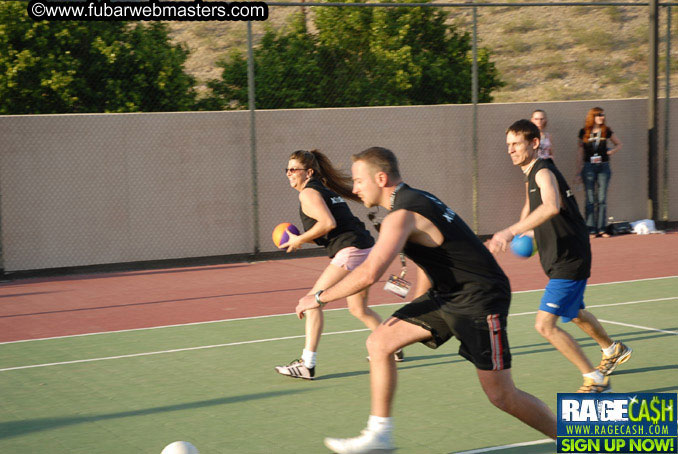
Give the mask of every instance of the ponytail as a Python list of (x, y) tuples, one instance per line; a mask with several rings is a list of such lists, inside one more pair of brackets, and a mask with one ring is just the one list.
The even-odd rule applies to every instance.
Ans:
[(308, 169), (314, 169), (314, 176), (320, 180), (324, 185), (344, 198), (359, 202), (361, 200), (351, 191), (353, 186), (351, 177), (333, 166), (328, 157), (317, 149), (308, 151), (302, 150), (297, 150), (291, 154), (290, 159), (294, 159), (298, 161)]

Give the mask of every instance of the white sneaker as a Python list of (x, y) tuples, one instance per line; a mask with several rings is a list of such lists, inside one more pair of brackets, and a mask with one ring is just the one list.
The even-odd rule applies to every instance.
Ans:
[(334, 438), (325, 438), (324, 441), (325, 446), (337, 454), (384, 454), (391, 453), (395, 450), (395, 446), (393, 445), (391, 432), (378, 433), (365, 429), (361, 433), (358, 437), (342, 439)]
[(301, 359), (298, 359), (285, 366), (276, 366), (275, 369), (277, 372), (283, 375), (295, 378), (300, 378), (308, 380), (313, 380), (315, 373), (315, 366), (311, 368), (306, 367)]

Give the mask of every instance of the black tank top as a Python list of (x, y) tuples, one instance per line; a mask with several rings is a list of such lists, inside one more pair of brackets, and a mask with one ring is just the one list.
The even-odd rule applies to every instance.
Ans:
[[(340, 196), (326, 187), (317, 179), (312, 179), (307, 182), (305, 188), (310, 188), (319, 192), (330, 211), (336, 222), (336, 227), (325, 235), (314, 240), (316, 244), (325, 247), (330, 258), (334, 257), (341, 249), (352, 246), (361, 249), (366, 249), (374, 246), (374, 239), (366, 228), (363, 222), (353, 215), (345, 200)], [(300, 215), (305, 232), (309, 230), (316, 224), (317, 220), (306, 215), (300, 206)]]
[(453, 312), (468, 315), (484, 315), (497, 313), (508, 314), (511, 295), (509, 280), (492, 255), (475, 234), (458, 215), (432, 194), (412, 188), (404, 184), (395, 193), (392, 211), (405, 209), (423, 216), (433, 223), (443, 235), (443, 244), (432, 248), (408, 241), (404, 248), (405, 254), (424, 270), (432, 284), (432, 292), (450, 303), (446, 306)]
[(589, 137), (584, 137), (585, 133), (585, 129), (581, 128), (579, 132), (579, 138), (583, 144), (584, 155), (585, 162), (590, 162), (591, 156), (598, 155), (602, 157), (602, 162), (609, 162), (609, 157), (607, 149), (607, 140), (613, 135), (613, 131), (608, 127), (604, 137), (599, 130), (598, 134), (591, 133)]
[(558, 214), (534, 229), (537, 244), (542, 267), (549, 278), (556, 279), (583, 280), (590, 276), (591, 262), (591, 254), (589, 238), (587, 228), (579, 209), (576, 200), (565, 179), (551, 160), (538, 159), (527, 176), (530, 213), (542, 204), (541, 193), (535, 179), (538, 171), (545, 168), (552, 172), (556, 178), (561, 198), (561, 208)]

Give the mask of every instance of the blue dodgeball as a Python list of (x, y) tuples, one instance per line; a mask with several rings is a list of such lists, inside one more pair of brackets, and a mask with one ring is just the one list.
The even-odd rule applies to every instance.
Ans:
[(535, 244), (533, 238), (523, 235), (521, 236), (515, 236), (510, 245), (512, 252), (521, 257), (528, 258), (534, 255), (537, 249)]

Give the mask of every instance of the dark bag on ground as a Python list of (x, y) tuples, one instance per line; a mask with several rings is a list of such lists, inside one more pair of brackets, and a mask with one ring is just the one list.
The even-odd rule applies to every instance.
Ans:
[(607, 233), (611, 235), (615, 235), (628, 234), (633, 233), (633, 229), (630, 223), (626, 221), (621, 221), (619, 222), (615, 222), (608, 224), (607, 229), (606, 228)]

